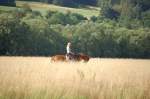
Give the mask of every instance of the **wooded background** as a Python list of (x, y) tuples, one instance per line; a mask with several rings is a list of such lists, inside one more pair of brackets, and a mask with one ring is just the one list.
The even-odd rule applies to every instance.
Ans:
[[(76, 13), (72, 13), (68, 11), (67, 13), (63, 13), (55, 11), (47, 11), (45, 15), (42, 15), (39, 11), (35, 11), (31, 9), (28, 5), (24, 5), (23, 7), (16, 10), (8, 11), (7, 12), (0, 10), (0, 55), (35, 55), (50, 56), (56, 54), (66, 54), (66, 45), (69, 41), (73, 43), (73, 48), (74, 52), (79, 53), (84, 53), (89, 55), (93, 57), (120, 57), (131, 58), (129, 57), (136, 58), (150, 58), (150, 0), (25, 0), (28, 1), (36, 1), (40, 2), (49, 3), (62, 6), (78, 8), (82, 8), (91, 5), (100, 8), (100, 12), (99, 16), (95, 16), (88, 18), (82, 15)], [(0, 5), (12, 6), (16, 7), (15, 0), (1, 0)]]

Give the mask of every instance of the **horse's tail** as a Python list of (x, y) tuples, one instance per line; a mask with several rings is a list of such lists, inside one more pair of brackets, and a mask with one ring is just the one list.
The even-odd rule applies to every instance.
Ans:
[(55, 62), (55, 57), (53, 55), (50, 60), (51, 62)]
[(80, 53), (80, 56), (83, 61), (84, 59), (84, 62), (88, 62), (90, 58), (89, 56), (82, 53)]

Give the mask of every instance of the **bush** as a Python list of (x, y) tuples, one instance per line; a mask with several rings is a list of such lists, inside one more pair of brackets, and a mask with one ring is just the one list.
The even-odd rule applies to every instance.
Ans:
[(59, 12), (49, 12), (51, 11), (47, 12), (46, 17), (48, 20), (49, 24), (60, 24), (64, 25), (71, 24), (76, 24), (84, 20), (86, 20), (86, 18), (81, 15), (73, 13), (68, 13), (64, 14)]
[(74, 0), (53, 0), (53, 4), (58, 5), (71, 7), (74, 7), (75, 5), (73, 1)]
[(142, 13), (142, 21), (145, 27), (150, 27), (150, 10), (147, 11)]
[(56, 53), (57, 52), (63, 52), (64, 50), (63, 46), (64, 47), (62, 43), (66, 41), (65, 40), (59, 33), (53, 31), (50, 27), (46, 21), (39, 19), (30, 19), (22, 21), (19, 19), (9, 15), (9, 14), (7, 15), (10, 17), (3, 17), (6, 15), (1, 15), (0, 18), (0, 47), (0, 54), (3, 55), (51, 55)]

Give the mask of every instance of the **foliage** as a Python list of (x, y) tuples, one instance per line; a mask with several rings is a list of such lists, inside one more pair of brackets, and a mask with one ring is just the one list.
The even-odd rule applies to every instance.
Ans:
[(150, 10), (149, 10), (143, 13), (142, 14), (142, 21), (144, 26), (147, 27), (145, 26), (150, 27)]
[(0, 38), (0, 49), (1, 55), (46, 55), (53, 54), (57, 52), (62, 52), (63, 47), (61, 47), (62, 45), (60, 44), (64, 42), (64, 39), (62, 39), (61, 35), (55, 32), (51, 29), (50, 30), (49, 25), (46, 21), (36, 18), (38, 19), (29, 19), (31, 20), (24, 18), (22, 21), (16, 17), (16, 19), (14, 16), (10, 16), (8, 13), (6, 18), (4, 14), (3, 13), (0, 17)]
[(48, 55), (61, 54), (65, 54), (65, 50), (66, 44), (69, 41), (73, 43), (73, 49), (75, 53), (85, 53), (93, 57), (121, 57), (144, 58), (150, 58), (150, 35), (149, 22), (148, 24), (149, 18), (149, 12), (142, 13), (142, 18), (139, 20), (138, 18), (134, 19), (120, 18), (120, 20), (113, 20), (105, 18), (104, 16), (94, 17), (88, 20), (81, 15), (74, 13), (69, 12), (65, 13), (55, 12), (48, 11), (46, 15), (44, 16), (41, 15), (40, 12), (31, 10), (26, 5), (24, 8), (20, 9), (7, 13), (1, 13), (0, 16), (0, 55)]
[(148, 0), (98, 0), (98, 4), (101, 8), (102, 9), (101, 11), (103, 16), (105, 16), (107, 18), (113, 19), (117, 19), (122, 21), (123, 20), (127, 22), (127, 23), (131, 21), (129, 20), (137, 19), (141, 21), (143, 17), (142, 15), (146, 12), (150, 10), (150, 1)]
[(46, 15), (46, 19), (47, 18), (49, 23), (52, 24), (64, 24), (62, 25), (71, 24), (76, 24), (84, 20), (86, 20), (86, 18), (79, 14), (73, 13), (67, 12), (69, 13), (64, 14), (59, 12), (56, 12), (48, 11)]
[(15, 6), (16, 4), (15, 5), (15, 0), (1, 0), (0, 3), (0, 5), (7, 6)]

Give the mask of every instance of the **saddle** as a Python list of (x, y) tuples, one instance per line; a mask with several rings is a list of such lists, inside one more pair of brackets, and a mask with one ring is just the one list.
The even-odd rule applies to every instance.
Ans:
[(67, 53), (66, 56), (67, 61), (68, 60), (77, 61), (79, 59), (79, 55), (77, 54), (71, 53)]

